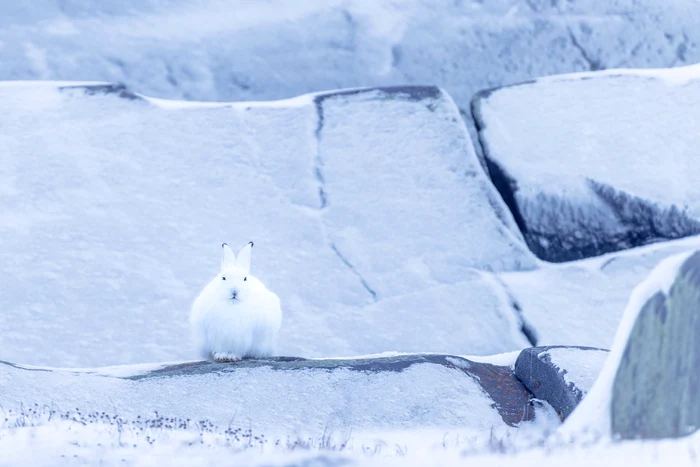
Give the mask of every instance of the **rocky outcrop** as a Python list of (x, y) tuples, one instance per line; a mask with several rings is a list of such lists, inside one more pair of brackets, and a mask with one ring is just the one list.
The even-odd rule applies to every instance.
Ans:
[(478, 362), (455, 356), (427, 354), (349, 359), (309, 359), (281, 357), (232, 363), (192, 362), (147, 368), (141, 365), (74, 371), (45, 368), (39, 369), (0, 361), (0, 381), (9, 378), (13, 384), (6, 385), (0, 395), (0, 404), (7, 407), (21, 403), (30, 406), (36, 403), (62, 409), (116, 413), (123, 417), (143, 416), (154, 411), (170, 416), (193, 420), (208, 419), (217, 424), (251, 424), (259, 429), (355, 429), (428, 427), (432, 426), (487, 430), (494, 426), (515, 426), (536, 416), (531, 394), (514, 375), (510, 367)]
[[(428, 348), (435, 352), (486, 355), (516, 350), (529, 345), (523, 318), (486, 271), (533, 269), (536, 263), (505, 206), (479, 165), (465, 126), (451, 97), (435, 86), (408, 86), (330, 91), (278, 102), (238, 103), (197, 103), (152, 99), (115, 84), (28, 82), (0, 84), (0, 127), (13, 128), (2, 135), (3, 159), (14, 170), (0, 173), (0, 204), (14, 221), (6, 224), (0, 246), (0, 281), (7, 288), (2, 301), (3, 359), (34, 364), (76, 367), (187, 359), (193, 355), (188, 345), (187, 312), (198, 292), (218, 270), (218, 246), (223, 242), (244, 244), (253, 239), (258, 246), (252, 271), (281, 298), (285, 314), (280, 352), (309, 356), (360, 355), (386, 351), (415, 352)], [(40, 282), (45, 293), (33, 295), (26, 285)], [(103, 346), (105, 339), (120, 345)]]
[(700, 170), (694, 136), (698, 121), (696, 102), (700, 97), (700, 65), (663, 70), (621, 70), (549, 77), (479, 93), (472, 102), (472, 112), (479, 130), (479, 138), (491, 178), (511, 210), (531, 250), (540, 258), (554, 262), (570, 261), (700, 233), (700, 209), (695, 201), (700, 195), (699, 187), (689, 175)]
[(298, 371), (302, 370), (339, 371), (346, 370), (373, 374), (392, 372), (401, 372), (415, 365), (427, 364), (443, 366), (450, 369), (456, 369), (471, 377), (493, 401), (491, 405), (499, 414), (505, 423), (512, 426), (534, 418), (534, 409), (531, 403), (532, 396), (515, 376), (509, 367), (471, 361), (462, 357), (439, 355), (404, 355), (395, 357), (373, 358), (362, 358), (345, 360), (333, 359), (306, 359), (295, 357), (279, 357), (261, 360), (245, 360), (234, 363), (220, 363), (205, 361), (168, 366), (148, 373), (130, 377), (133, 381), (153, 378), (213, 374), (225, 375), (246, 369), (265, 368), (276, 371)]
[(684, 261), (668, 293), (659, 290), (649, 298), (640, 310), (630, 334), (616, 373), (612, 390), (611, 411), (611, 425), (613, 434), (623, 439), (679, 437), (696, 431), (700, 425), (700, 372), (700, 295), (700, 252), (696, 252)]
[(549, 403), (556, 411), (563, 422), (587, 393), (601, 370), (608, 354), (608, 350), (586, 347), (564, 346), (531, 347), (522, 351), (515, 363), (515, 374), (536, 397)]

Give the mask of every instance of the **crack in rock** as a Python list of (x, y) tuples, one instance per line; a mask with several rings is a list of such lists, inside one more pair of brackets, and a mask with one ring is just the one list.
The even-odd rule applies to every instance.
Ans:
[(567, 29), (571, 43), (580, 53), (582, 57), (588, 65), (590, 71), (594, 71), (601, 70), (605, 68), (601, 61), (591, 58), (585, 48), (581, 45), (570, 27), (567, 27)]
[(360, 282), (363, 287), (372, 297), (373, 301), (378, 301), (377, 295), (376, 291), (371, 288), (365, 279), (349, 261), (342, 254), (334, 243), (330, 243), (330, 247), (334, 252), (340, 259), (358, 278)]
[[(321, 154), (321, 145), (322, 133), (325, 121), (324, 117), (323, 100), (330, 95), (319, 95), (314, 98), (314, 103), (317, 115), (317, 125), (314, 134), (316, 141), (316, 152), (314, 160), (314, 175), (318, 184), (319, 210), (322, 211), (326, 209), (328, 205), (328, 197), (325, 188), (325, 179), (323, 173), (323, 160)], [(378, 296), (376, 291), (372, 288), (364, 277), (344, 255), (339, 250), (333, 241), (331, 241), (327, 232), (324, 235), (328, 245), (331, 249), (347, 268), (359, 279), (360, 283), (365, 290), (371, 297), (374, 302), (378, 302)], [(320, 221), (325, 230), (325, 223), (321, 215)]]
[(323, 162), (320, 149), (321, 135), (324, 125), (324, 112), (322, 103), (323, 99), (321, 95), (314, 98), (314, 103), (317, 115), (317, 125), (314, 133), (316, 141), (316, 152), (314, 160), (314, 174), (319, 186), (318, 191), (321, 211), (327, 207), (327, 196), (325, 190), (325, 181), (322, 170), (323, 166)]

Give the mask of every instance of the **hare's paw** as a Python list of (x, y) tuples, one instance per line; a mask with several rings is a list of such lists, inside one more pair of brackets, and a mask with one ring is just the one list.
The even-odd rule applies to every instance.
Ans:
[(237, 362), (241, 360), (241, 357), (237, 355), (232, 353), (222, 352), (214, 352), (212, 355), (215, 361), (218, 362)]

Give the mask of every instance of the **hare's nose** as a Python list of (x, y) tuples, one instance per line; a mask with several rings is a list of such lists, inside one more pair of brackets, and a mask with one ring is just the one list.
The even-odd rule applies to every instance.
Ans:
[(231, 298), (233, 299), (237, 299), (238, 297), (239, 292), (238, 289), (231, 289)]

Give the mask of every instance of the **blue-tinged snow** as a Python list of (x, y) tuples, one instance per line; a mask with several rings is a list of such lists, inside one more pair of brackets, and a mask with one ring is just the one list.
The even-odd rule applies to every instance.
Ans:
[[(580, 390), (583, 396), (587, 394), (595, 382), (608, 357), (608, 352), (604, 351), (584, 351), (574, 348), (560, 347), (562, 348), (551, 348), (546, 353), (549, 357), (552, 365), (556, 366), (567, 385), (573, 385), (576, 389)], [(585, 357), (581, 358), (583, 354)]]
[(394, 92), (362, 91), (337, 95), (307, 96), (275, 103), (203, 104), (155, 102), (112, 88), (85, 89), (67, 82), (60, 91), (55, 83), (8, 83), (0, 86), (0, 148), (0, 239), (0, 310), (0, 358), (18, 363), (79, 367), (192, 359), (187, 321), (190, 305), (203, 286), (218, 272), (221, 242), (237, 245), (255, 241), (251, 272), (281, 297), (284, 313), (279, 352), (304, 356), (351, 355), (389, 351), (440, 352), (487, 355), (526, 347), (519, 314), (510, 305), (501, 286), (483, 271), (531, 269), (536, 265), (502, 202), (482, 171), (453, 100), (435, 88)]
[(207, 420), (219, 427), (233, 426), (252, 429), (267, 436), (307, 435), (320, 437), (325, 431), (400, 430), (430, 428), (449, 430), (463, 429), (484, 434), (494, 427), (505, 430), (507, 426), (495, 408), (492, 400), (473, 377), (458, 369), (431, 363), (415, 364), (400, 371), (356, 371), (344, 368), (324, 369), (279, 369), (268, 367), (232, 368), (227, 371), (171, 376), (153, 376), (138, 380), (127, 380), (120, 377), (143, 374), (148, 369), (142, 365), (131, 367), (103, 368), (91, 373), (66, 369), (38, 368), (26, 369), (0, 363), (0, 385), (3, 389), (0, 404), (4, 410), (20, 411), (36, 404), (41, 408), (49, 407), (59, 412), (79, 410), (83, 414), (104, 412), (130, 420), (153, 418), (156, 412), (164, 416), (196, 421)]
[(679, 240), (655, 244), (578, 261), (562, 264), (542, 263), (541, 267), (533, 271), (497, 274), (507, 291), (519, 305), (525, 318), (536, 330), (539, 338), (538, 345), (569, 345), (586, 346), (610, 349), (631, 293), (663, 259), (676, 254), (700, 249), (700, 235)]
[[(482, 126), (480, 137), (488, 157), (512, 179), (513, 197), (524, 227), (546, 259), (558, 261), (575, 258), (577, 249), (590, 256), (646, 243), (700, 233), (700, 188), (691, 174), (700, 171), (699, 142), (700, 111), (696, 103), (700, 98), (700, 64), (687, 67), (657, 70), (610, 70), (542, 78), (528, 83), (502, 88), (480, 96), (476, 108)], [(546, 254), (553, 240), (561, 244), (553, 246), (560, 250), (572, 249), (571, 253), (556, 251), (550, 255)]]
[(293, 3), (280, 0), (230, 2), (225, 0), (185, 1), (45, 0), (38, 2), (1, 2), (0, 10), (0, 79), (86, 79), (124, 82), (146, 94), (162, 97), (213, 101), (276, 99), (327, 89), (395, 84), (436, 84), (445, 88), (467, 113), (472, 95), (481, 89), (520, 82), (544, 75), (620, 67), (671, 67), (700, 61), (700, 6), (695, 0), (676, 0), (672, 4), (651, 0), (630, 0), (559, 2), (540, 0), (455, 1), (411, 0), (308, 0)]

